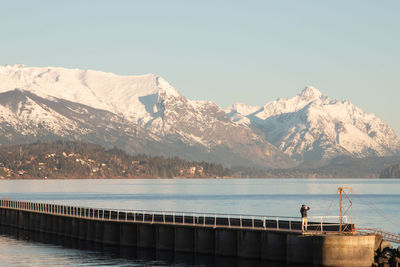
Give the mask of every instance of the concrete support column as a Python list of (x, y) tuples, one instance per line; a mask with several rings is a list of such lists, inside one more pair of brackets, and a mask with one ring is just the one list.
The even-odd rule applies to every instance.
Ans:
[(8, 214), (8, 210), (6, 209), (3, 210), (2, 220), (2, 224), (4, 225), (8, 225), (8, 219), (9, 215)]
[(7, 210), (6, 213), (6, 217), (5, 215), (6, 221), (6, 225), (11, 226), (12, 226), (13, 217), (14, 213), (13, 215), (13, 210)]
[(71, 218), (71, 237), (74, 238), (79, 238), (79, 220), (81, 219), (75, 218)]
[(260, 258), (261, 248), (261, 232), (259, 231), (244, 230), (238, 232), (238, 255), (239, 257), (248, 258), (258, 259)]
[(25, 212), (21, 211), (16, 212), (18, 213), (17, 217), (18, 215), (17, 221), (18, 219), (18, 228), (23, 229), (24, 229), (25, 223)]
[(175, 228), (175, 251), (180, 252), (194, 252), (195, 248), (195, 229), (191, 227), (188, 227), (178, 226), (176, 227)]
[(38, 231), (39, 223), (40, 222), (37, 218), (37, 214), (35, 213), (30, 213), (30, 222), (29, 224), (30, 230), (34, 231)]
[(173, 226), (161, 225), (157, 225), (156, 228), (156, 249), (159, 250), (174, 250), (175, 244), (175, 229)]
[(94, 239), (94, 241), (98, 243), (102, 243), (103, 241), (104, 229), (104, 225), (103, 221), (95, 221)]
[(316, 265), (345, 267), (350, 266), (366, 267), (371, 266), (374, 261), (375, 243), (375, 235), (356, 235), (352, 236), (336, 235), (326, 235), (324, 236), (315, 236), (314, 249), (314, 264)]
[(96, 221), (92, 220), (87, 220), (86, 233), (86, 240), (89, 241), (95, 241), (95, 235)]
[(52, 233), (53, 229), (53, 217), (55, 216), (51, 215), (46, 215), (46, 233)]
[(44, 214), (37, 214), (37, 217), (39, 221), (39, 227), (38, 231), (41, 232), (46, 232), (47, 228), (47, 224), (48, 224), (47, 220), (47, 216)]
[(83, 240), (87, 240), (87, 220), (83, 219), (79, 219), (79, 239)]
[(123, 246), (128, 246), (130, 247), (137, 246), (137, 225), (133, 223), (121, 223), (120, 226), (120, 245)]
[(103, 233), (103, 242), (104, 244), (115, 245), (119, 245), (120, 243), (120, 230), (119, 223), (113, 222), (104, 222)]
[(196, 253), (209, 254), (215, 254), (215, 231), (214, 229), (206, 228), (197, 228), (195, 232), (195, 251)]
[(10, 225), (16, 227), (18, 227), (18, 211), (14, 210), (11, 210), (10, 215)]
[(3, 225), (4, 223), (5, 213), (5, 209), (0, 208), (0, 224)]
[(137, 246), (140, 248), (155, 248), (156, 246), (155, 242), (156, 240), (155, 227), (154, 225), (142, 224), (138, 224), (137, 227)]
[(58, 229), (57, 223), (58, 221), (58, 217), (53, 215), (49, 215), (49, 222), (50, 220), (49, 227), (49, 233), (56, 234), (57, 234), (57, 227)]
[(58, 235), (65, 236), (66, 234), (66, 218), (62, 216), (58, 216), (57, 218), (56, 216), (56, 230)]
[(237, 256), (237, 230), (227, 229), (222, 229), (218, 228), (214, 230), (216, 234), (215, 239), (215, 251), (216, 255), (227, 256)]
[(300, 235), (292, 234), (287, 234), (287, 247), (286, 254), (287, 262), (292, 263), (296, 263), (313, 264), (313, 236)]
[(7, 210), (9, 209), (5, 210), (4, 219), (4, 224), (10, 226), (11, 224), (11, 210)]
[(23, 228), (27, 230), (32, 230), (31, 227), (31, 213), (29, 212), (24, 212), (24, 224)]
[(286, 233), (282, 233), (269, 231), (264, 231), (261, 235), (261, 257), (263, 260), (274, 261), (286, 261)]
[(9, 210), (7, 209), (4, 210), (3, 224), (5, 225), (9, 225), (9, 220), (10, 222), (9, 216), (10, 218)]
[(70, 217), (65, 217), (65, 236), (69, 238), (72, 238), (72, 218)]

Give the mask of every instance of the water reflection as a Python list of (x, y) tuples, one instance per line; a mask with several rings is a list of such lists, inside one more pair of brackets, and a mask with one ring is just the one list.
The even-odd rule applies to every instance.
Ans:
[(102, 244), (37, 232), (31, 232), (7, 226), (0, 226), (0, 257), (2, 266), (214, 266), (229, 267), (254, 266), (285, 267), (290, 266), (285, 263), (279, 262), (270, 262), (232, 257), (217, 257), (213, 255), (185, 253), (148, 249), (140, 249), (132, 247), (107, 246)]

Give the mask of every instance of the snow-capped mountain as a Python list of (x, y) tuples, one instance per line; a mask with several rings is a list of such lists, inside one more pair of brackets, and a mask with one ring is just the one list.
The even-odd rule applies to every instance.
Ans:
[(26, 67), (22, 65), (6, 66), (0, 67), (0, 143), (4, 145), (32, 142), (38, 140), (55, 140), (59, 139), (80, 140), (97, 143), (110, 147), (115, 146), (122, 148), (131, 153), (144, 153), (152, 155), (178, 156), (191, 160), (203, 160), (223, 163), (227, 165), (260, 166), (277, 168), (295, 166), (296, 162), (307, 160), (322, 160), (344, 155), (355, 157), (382, 156), (398, 154), (400, 150), (400, 141), (392, 129), (373, 114), (366, 114), (359, 108), (347, 101), (332, 100), (313, 87), (307, 87), (299, 94), (291, 98), (282, 98), (262, 106), (250, 106), (239, 102), (225, 111), (212, 102), (206, 101), (196, 101), (185, 98), (181, 93), (160, 76), (152, 74), (137, 76), (123, 76), (97, 71), (48, 67), (44, 68)]
[(254, 132), (250, 126), (234, 123), (226, 116), (225, 112), (212, 102), (188, 100), (180, 92), (159, 76), (152, 74), (137, 76), (123, 76), (97, 71), (48, 67), (44, 68), (32, 68), (21, 65), (7, 66), (0, 67), (0, 144), (27, 143), (38, 140), (70, 139), (88, 141), (108, 146), (116, 146), (133, 153), (159, 154), (167, 156), (178, 156), (188, 159), (220, 162), (229, 165), (246, 165), (276, 167), (293, 166), (295, 162), (277, 148), (266, 141), (264, 137)]
[(291, 98), (281, 98), (259, 107), (249, 106), (242, 104), (236, 104), (225, 111), (231, 120), (239, 125), (251, 125), (263, 131), (267, 140), (287, 154), (298, 160), (316, 160), (327, 159), (342, 155), (349, 155), (355, 157), (380, 156), (387, 156), (399, 153), (400, 149), (400, 140), (389, 126), (374, 115), (366, 113), (348, 101), (332, 100), (313, 87), (306, 87), (301, 93)]

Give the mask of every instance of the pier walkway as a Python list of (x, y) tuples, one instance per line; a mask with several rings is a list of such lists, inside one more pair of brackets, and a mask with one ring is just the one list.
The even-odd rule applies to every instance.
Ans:
[(329, 217), (309, 218), (309, 230), (306, 234), (302, 233), (300, 218), (252, 215), (196, 213), (190, 212), (145, 211), (141, 210), (118, 210), (65, 205), (0, 199), (0, 226), (5, 227), (13, 227), (26, 231), (37, 232), (107, 245), (145, 249), (166, 250), (182, 253), (191, 253), (243, 258), (264, 261), (277, 261), (318, 266), (369, 266), (373, 263), (377, 240), (377, 234), (360, 234), (354, 231), (355, 225), (342, 223), (342, 228), (348, 232), (341, 231), (338, 223), (327, 222), (335, 218)]
[[(159, 211), (139, 210), (123, 210), (103, 209), (62, 205), (37, 202), (30, 202), (0, 199), (0, 208), (5, 208), (23, 211), (40, 213), (49, 215), (64, 216), (94, 220), (114, 222), (128, 222), (153, 224), (178, 225), (195, 226), (217, 228), (228, 228), (243, 229), (287, 231), (295, 233), (301, 233), (301, 224), (300, 217), (276, 216), (251, 215), (233, 214), (200, 213), (190, 212)], [(308, 223), (308, 233), (331, 233), (339, 232), (339, 223), (332, 223), (332, 219), (338, 219), (338, 216), (311, 216), (308, 220), (315, 220)], [(348, 230), (352, 227), (346, 227)]]

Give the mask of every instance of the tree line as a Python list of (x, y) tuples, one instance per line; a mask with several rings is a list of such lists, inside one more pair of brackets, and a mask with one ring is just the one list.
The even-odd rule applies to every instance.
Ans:
[(216, 177), (231, 176), (232, 174), (230, 169), (225, 168), (220, 164), (205, 162), (186, 161), (177, 157), (167, 158), (160, 156), (153, 157), (145, 155), (131, 155), (122, 150), (115, 147), (111, 149), (107, 149), (97, 144), (87, 143), (76, 141), (58, 141), (51, 143), (36, 142), (36, 143), (4, 147), (0, 147), (0, 178), (118, 178), (147, 178), (152, 177), (156, 178), (179, 177)]

